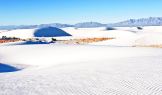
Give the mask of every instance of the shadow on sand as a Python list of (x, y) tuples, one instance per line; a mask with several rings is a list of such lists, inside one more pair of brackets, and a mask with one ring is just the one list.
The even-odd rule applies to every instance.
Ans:
[(37, 45), (42, 44), (49, 44), (49, 42), (44, 42), (38, 41), (32, 42), (34, 41), (26, 41), (26, 42), (15, 44), (16, 45), (35, 45), (39, 44)]
[[(68, 36), (72, 36), (72, 35), (68, 33), (61, 29), (54, 27), (45, 27), (43, 28), (37, 29), (34, 33), (34, 37), (61, 37)], [(9, 45), (34, 45), (45, 44), (56, 43), (54, 42), (48, 42), (44, 41), (46, 42), (42, 41), (27, 41), (20, 43), (14, 43)]]
[(73, 36), (60, 29), (55, 27), (45, 27), (47, 28), (42, 28), (35, 31), (34, 34), (35, 37), (54, 37), (67, 36)]
[(0, 63), (0, 73), (1, 73), (14, 72), (19, 70), (21, 69), (18, 69), (12, 66), (5, 64)]

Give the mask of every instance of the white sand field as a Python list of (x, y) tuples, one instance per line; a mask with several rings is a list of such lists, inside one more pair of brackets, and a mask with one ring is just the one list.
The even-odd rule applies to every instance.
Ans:
[[(0, 44), (0, 95), (162, 95), (162, 48), (140, 47), (131, 47), (137, 45), (158, 45), (162, 44), (162, 30), (161, 26), (151, 26), (149, 27), (144, 27), (142, 31), (135, 28), (124, 27), (124, 28), (119, 27), (115, 28), (118, 30), (106, 30), (103, 27), (99, 28), (88, 28), (79, 29), (71, 28), (64, 28), (62, 29), (73, 36), (69, 37), (57, 37), (57, 39), (89, 38), (98, 37), (113, 37), (116, 39), (105, 41), (92, 43), (84, 45), (76, 45), (54, 44), (24, 44), (24, 42), (17, 42), (4, 44)], [(19, 29), (21, 30), (3, 31), (0, 32), (0, 36), (7, 36), (25, 38), (33, 38), (35, 29)]]
[[(96, 95), (162, 95), (162, 88), (161, 84), (162, 80), (162, 74), (161, 70), (162, 66), (162, 49), (152, 48), (144, 48), (122, 47), (113, 47), (101, 46), (67, 45), (58, 45), (53, 44), (49, 45), (29, 45), (7, 46), (0, 46), (0, 55), (1, 57), (0, 62), (16, 67), (20, 69), (22, 65), (24, 69), (14, 72), (4, 73), (0, 73), (0, 95), (54, 95), (91, 95), (89, 94)], [(23, 65), (27, 65), (25, 69)]]
[[(61, 29), (68, 33), (72, 35), (73, 36), (61, 37), (57, 37), (55, 38), (63, 40), (67, 39), (90, 38), (99, 38), (104, 37), (115, 38), (114, 40), (102, 41), (104, 42), (90, 43), (93, 45), (99, 45), (116, 46), (134, 46), (139, 45), (137, 46), (154, 45), (162, 45), (162, 26), (147, 26), (145, 27), (141, 27), (144, 29), (140, 30), (139, 30), (135, 27), (115, 27), (116, 30), (104, 30), (106, 29), (105, 27), (93, 28), (81, 28), (75, 29), (74, 27), (64, 28)], [(15, 30), (7, 31), (2, 30), (0, 33), (0, 37), (5, 36), (10, 37), (27, 38), (33, 38), (34, 36), (34, 32), (38, 29), (19, 29)], [(50, 31), (46, 33), (50, 33)]]

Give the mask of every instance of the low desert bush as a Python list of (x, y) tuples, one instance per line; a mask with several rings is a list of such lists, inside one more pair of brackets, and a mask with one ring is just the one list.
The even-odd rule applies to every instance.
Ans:
[(138, 30), (142, 30), (144, 28), (140, 27), (137, 27)]
[(106, 27), (106, 30), (117, 30), (115, 28), (111, 27)]

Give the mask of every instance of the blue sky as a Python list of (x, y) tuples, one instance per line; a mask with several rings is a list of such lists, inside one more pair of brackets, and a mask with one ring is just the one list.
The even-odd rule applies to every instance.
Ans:
[(56, 23), (68, 23), (73, 24), (79, 22), (85, 22), (94, 21), (98, 22), (107, 23), (116, 22), (132, 18), (156, 17), (162, 17), (162, 0), (0, 0), (0, 25), (10, 25), (31, 24), (35, 24)]

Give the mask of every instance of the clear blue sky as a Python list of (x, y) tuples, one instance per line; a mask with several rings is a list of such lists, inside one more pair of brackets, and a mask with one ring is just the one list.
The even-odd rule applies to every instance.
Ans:
[(84, 22), (93, 21), (105, 23), (108, 23), (121, 21), (127, 19), (133, 18), (154, 17), (162, 17), (162, 0), (0, 0), (0, 25), (9, 25), (30, 24), (34, 24), (57, 23), (55, 22), (64, 23), (69, 23), (71, 24), (79, 22)]

